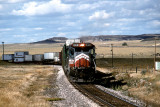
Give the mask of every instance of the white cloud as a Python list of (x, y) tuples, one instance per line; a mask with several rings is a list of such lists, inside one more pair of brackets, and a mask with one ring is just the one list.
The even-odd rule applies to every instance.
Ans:
[(89, 15), (89, 20), (93, 20), (102, 19), (106, 19), (112, 16), (113, 16), (114, 13), (106, 13), (106, 11), (104, 10), (100, 11), (97, 11), (93, 14), (90, 16)]
[(38, 28), (34, 28), (34, 30), (43, 30), (43, 28), (37, 27)]
[(0, 29), (0, 31), (10, 31), (14, 29), (11, 28), (2, 28), (4, 29)]
[(26, 37), (26, 35), (13, 35), (13, 37), (17, 38), (21, 37), (20, 38)]
[(38, 2), (33, 2), (25, 3), (23, 7), (22, 6), (22, 10), (14, 10), (11, 12), (15, 15), (24, 15), (28, 16), (37, 15), (43, 15), (51, 13), (61, 12), (64, 13), (62, 12), (67, 12), (71, 10), (72, 5), (68, 4), (64, 4), (60, 1), (62, 0), (51, 0), (51, 1), (44, 3), (40, 2), (42, 3)]
[(0, 11), (3, 7), (2, 4), (1, 6), (0, 4)]
[(0, 2), (4, 2), (11, 3), (16, 3), (25, 1), (27, 0), (0, 0)]
[(9, 3), (15, 3), (24, 1), (26, 0), (8, 0)]
[(72, 26), (76, 25), (75, 22), (67, 22), (66, 26), (67, 25), (68, 26)]
[(156, 27), (160, 27), (160, 21), (156, 20), (153, 20), (151, 23), (152, 25)]
[(90, 9), (88, 10), (94, 9), (100, 6), (98, 5), (100, 4), (96, 3), (94, 4), (79, 4), (77, 8), (79, 10), (87, 10)]
[(105, 28), (106, 27), (110, 26), (110, 24), (108, 23), (104, 23)]
[(57, 36), (66, 36), (66, 34), (64, 33), (58, 33)]

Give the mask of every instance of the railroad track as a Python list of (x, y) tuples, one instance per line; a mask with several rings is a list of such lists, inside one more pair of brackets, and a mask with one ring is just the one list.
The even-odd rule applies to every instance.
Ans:
[(76, 83), (73, 82), (70, 83), (83, 94), (88, 97), (95, 102), (101, 106), (117, 107), (136, 107), (136, 105), (130, 103), (122, 99), (118, 98), (115, 96), (109, 93), (107, 93), (103, 91), (98, 88), (93, 84)]

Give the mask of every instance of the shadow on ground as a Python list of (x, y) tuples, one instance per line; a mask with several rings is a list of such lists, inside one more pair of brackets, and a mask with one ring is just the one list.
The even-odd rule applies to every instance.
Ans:
[(122, 86), (126, 84), (127, 83), (122, 80), (116, 80), (116, 79), (113, 75), (112, 73), (108, 73), (106, 74), (99, 71), (97, 71), (97, 74), (95, 76), (96, 80), (95, 78), (94, 84), (101, 85), (108, 88), (116, 88)]

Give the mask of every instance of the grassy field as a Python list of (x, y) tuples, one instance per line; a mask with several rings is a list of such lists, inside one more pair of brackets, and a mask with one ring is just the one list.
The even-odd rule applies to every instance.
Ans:
[[(152, 68), (154, 67), (154, 58), (132, 58), (134, 59), (130, 58), (113, 58), (113, 66), (116, 68), (137, 68), (135, 67), (147, 69), (147, 67)], [(112, 67), (112, 58), (97, 58), (96, 61), (97, 66), (100, 67), (107, 68)], [(156, 61), (160, 61), (160, 58), (156, 58)]]
[(49, 85), (48, 80), (49, 76), (53, 74), (54, 73), (54, 69), (53, 66), (41, 65), (15, 65), (7, 64), (7, 63), (4, 65), (0, 65), (0, 106), (3, 107), (30, 107), (30, 106), (34, 107), (38, 107), (42, 106), (44, 107), (48, 107), (50, 106), (48, 101), (46, 101), (47, 97), (43, 94), (45, 89), (50, 86)]
[[(124, 79), (127, 83), (125, 86), (118, 88), (124, 91), (127, 95), (135, 97), (141, 99), (154, 106), (160, 105), (159, 98), (160, 100), (160, 73), (156, 71), (155, 73), (153, 68), (154, 54), (154, 41), (150, 41), (142, 42), (138, 40), (134, 41), (115, 41), (97, 42), (92, 43), (96, 46), (97, 60), (97, 69), (100, 69), (105, 72), (112, 72), (116, 78), (120, 78)], [(48, 79), (50, 75), (54, 74), (53, 67), (44, 65), (37, 65), (33, 64), (29, 65), (23, 64), (18, 64), (3, 62), (0, 61), (0, 106), (8, 107), (9, 106), (15, 107), (20, 106), (24, 107), (33, 106), (49, 106), (49, 104), (46, 100), (45, 96), (43, 94), (44, 89), (49, 86)], [(45, 52), (60, 52), (64, 43), (59, 44), (5, 44), (5, 54), (14, 54), (15, 51), (29, 51), (29, 54), (42, 54)], [(111, 51), (110, 44), (113, 44), (113, 48), (114, 56), (113, 62), (114, 68), (112, 68)], [(160, 53), (160, 41), (157, 41), (157, 53)], [(0, 45), (0, 57), (2, 54), (2, 45)], [(58, 100), (53, 98), (48, 98), (48, 101), (53, 100)], [(127, 46), (121, 46), (125, 42), (129, 45)], [(133, 64), (132, 62), (132, 53), (134, 54)], [(160, 58), (157, 57), (156, 61), (160, 61)], [(137, 66), (137, 72), (135, 71)]]
[[(133, 59), (133, 67), (132, 64), (132, 59), (130, 58), (115, 58), (113, 59), (114, 63), (113, 62), (114, 66), (112, 69), (112, 59), (110, 58), (102, 58), (96, 60), (97, 64), (97, 69), (99, 70), (108, 73), (106, 72), (112, 73), (117, 80), (122, 80), (126, 81), (127, 84), (126, 85), (117, 87), (116, 90), (120, 90), (125, 93), (125, 94), (134, 98), (137, 98), (143, 101), (148, 105), (146, 106), (152, 105), (150, 106), (156, 107), (160, 106), (160, 101), (159, 103), (160, 95), (160, 71), (154, 71), (154, 62), (153, 58), (137, 58)], [(158, 58), (157, 61), (160, 61), (160, 58)], [(136, 68), (137, 66), (137, 70), (136, 72)]]
[[(111, 45), (112, 43), (114, 47), (113, 48), (114, 57), (117, 58), (131, 58), (133, 53), (135, 58), (153, 58), (154, 52), (155, 51), (154, 46), (154, 41), (150, 41), (142, 42), (139, 40), (133, 40), (135, 41), (112, 41), (92, 42), (96, 47), (96, 49), (97, 57), (106, 58), (111, 58)], [(30, 54), (43, 54), (45, 52), (60, 52), (64, 44), (62, 43), (58, 43), (54, 44), (5, 44), (5, 54), (12, 54), (16, 51), (29, 51)], [(157, 41), (157, 53), (160, 53), (160, 41)], [(2, 54), (2, 45), (0, 45), (0, 57)], [(127, 46), (123, 46), (121, 45), (125, 42), (129, 45)]]

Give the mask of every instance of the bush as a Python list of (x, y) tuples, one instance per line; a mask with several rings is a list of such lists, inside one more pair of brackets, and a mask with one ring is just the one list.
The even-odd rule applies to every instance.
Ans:
[(127, 46), (129, 45), (125, 42), (121, 45), (123, 46)]

